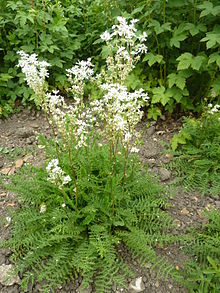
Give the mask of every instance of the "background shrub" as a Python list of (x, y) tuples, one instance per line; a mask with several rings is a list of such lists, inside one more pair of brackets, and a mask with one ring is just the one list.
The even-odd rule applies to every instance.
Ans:
[(31, 91), (24, 86), (23, 77), (15, 66), (17, 59), (16, 51), (23, 50), (28, 53), (35, 52), (51, 63), (50, 87), (57, 85), (62, 89), (65, 84), (64, 70), (78, 59), (86, 58), (92, 56), (97, 65), (102, 63), (102, 59), (105, 55), (105, 47), (99, 37), (106, 27), (113, 24), (115, 18), (119, 15), (140, 19), (139, 26), (148, 33), (149, 50), (140, 65), (128, 76), (127, 85), (132, 89), (142, 87), (149, 92), (151, 99), (151, 105), (148, 111), (148, 117), (156, 119), (160, 116), (162, 108), (171, 112), (177, 107), (186, 110), (200, 111), (204, 99), (213, 100), (220, 96), (220, 77), (219, 73), (220, 61), (219, 49), (220, 41), (220, 26), (218, 22), (220, 7), (217, 0), (210, 1), (184, 0), (163, 0), (133, 1), (83, 0), (79, 1), (71, 0), (52, 1), (44, 0), (22, 0), (18, 1), (5, 1), (1, 3), (0, 22), (0, 43), (1, 69), (0, 78), (1, 114), (6, 115), (12, 111), (14, 102), (18, 97), (24, 103), (31, 100)]

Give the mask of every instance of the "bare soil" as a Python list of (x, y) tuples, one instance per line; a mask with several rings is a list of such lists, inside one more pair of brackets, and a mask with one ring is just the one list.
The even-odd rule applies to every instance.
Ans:
[[(13, 174), (25, 164), (34, 164), (40, 166), (44, 166), (44, 154), (37, 141), (37, 133), (42, 133), (50, 137), (51, 132), (46, 120), (41, 112), (34, 110), (23, 109), (20, 113), (15, 114), (5, 120), (0, 120), (0, 176), (4, 176), (3, 181), (7, 183), (7, 174)], [(163, 166), (173, 158), (167, 152), (167, 146), (172, 136), (181, 126), (181, 119), (176, 119), (168, 118), (155, 123), (153, 121), (147, 129), (145, 121), (139, 126), (143, 136), (143, 142), (140, 152), (140, 157), (143, 162), (149, 165), (149, 169), (158, 179), (163, 184), (170, 185), (175, 176)], [(201, 195), (196, 192), (191, 193), (187, 193), (180, 187), (177, 191), (175, 196), (170, 199), (170, 207), (166, 209), (172, 217), (176, 227), (172, 232), (177, 235), (183, 232), (188, 228), (200, 225), (207, 220), (202, 215), (203, 209), (210, 209), (211, 206), (220, 209), (220, 199)], [(137, 277), (142, 277), (145, 289), (141, 292), (148, 293), (176, 293), (187, 292), (187, 289), (181, 287), (171, 279), (165, 280), (157, 278), (157, 272), (151, 270), (151, 263), (145, 267), (141, 267), (138, 262), (129, 260), (129, 254), (125, 249), (124, 253), (135, 272)], [(170, 261), (177, 269), (182, 268), (184, 263), (188, 257), (177, 245), (172, 245), (162, 249), (158, 249), (158, 253), (167, 257)], [(0, 188), (0, 215), (6, 218), (9, 210), (18, 207), (18, 200), (16, 195)], [(63, 285), (57, 292), (92, 292), (92, 290), (80, 290), (80, 279)], [(19, 284), (15, 284), (11, 286), (4, 286), (0, 283), (0, 293), (16, 293), (21, 292)], [(0, 249), (0, 266), (3, 264), (10, 264), (10, 250), (6, 249)], [(9, 238), (10, 223), (0, 227), (0, 240)], [(29, 287), (27, 292), (39, 292), (40, 285), (36, 285), (32, 287)], [(128, 290), (118, 288), (116, 292), (132, 292)], [(128, 279), (128, 284), (133, 280)]]

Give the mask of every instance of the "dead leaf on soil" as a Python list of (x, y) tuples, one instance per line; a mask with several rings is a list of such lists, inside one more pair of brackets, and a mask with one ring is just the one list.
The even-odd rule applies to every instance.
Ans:
[(29, 154), (28, 154), (26, 155), (25, 155), (23, 159), (25, 163), (26, 162), (30, 162), (33, 158), (33, 155)]
[(185, 208), (184, 207), (181, 211), (182, 214), (184, 215), (188, 215), (189, 213), (189, 211)]
[(8, 167), (1, 169), (1, 173), (4, 175), (8, 175), (10, 170), (11, 170), (11, 167)]
[(17, 168), (21, 168), (23, 166), (24, 162), (22, 159), (19, 159), (15, 161), (15, 167)]
[(16, 171), (16, 167), (14, 165), (12, 168), (11, 166), (9, 173), (8, 171), (8, 175), (13, 175)]
[(175, 156), (172, 154), (167, 154), (165, 156), (169, 159), (171, 159)]
[(210, 203), (209, 205), (208, 203), (205, 208), (207, 211), (210, 211), (211, 207)]
[(17, 204), (14, 202), (9, 202), (8, 201), (7, 206), (13, 207)]
[(203, 211), (201, 209), (197, 211), (197, 215), (198, 214), (200, 218), (203, 218)]
[(195, 201), (196, 202), (198, 202), (198, 199), (195, 195), (193, 198)]

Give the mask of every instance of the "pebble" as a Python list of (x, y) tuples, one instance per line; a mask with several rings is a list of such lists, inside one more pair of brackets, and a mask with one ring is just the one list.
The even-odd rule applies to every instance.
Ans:
[(17, 133), (17, 137), (22, 138), (28, 138), (33, 135), (33, 131), (32, 128), (26, 127), (28, 128), (24, 127), (23, 128), (19, 128), (16, 133)]
[(5, 254), (4, 256), (1, 252), (0, 254), (0, 265), (5, 264)]
[(10, 286), (16, 283), (20, 283), (20, 278), (17, 276), (12, 276), (9, 278), (7, 278), (9, 273), (13, 270), (13, 266), (10, 264), (11, 265), (6, 265), (4, 264), (0, 266), (0, 282), (1, 284), (6, 286)]
[(147, 134), (148, 136), (152, 136), (155, 132), (155, 126), (152, 126), (147, 129)]
[(170, 179), (171, 177), (171, 172), (168, 170), (164, 168), (160, 168), (159, 171), (159, 173), (161, 181), (165, 181)]
[(128, 292), (131, 293), (143, 292), (145, 288), (144, 281), (143, 283), (142, 277), (138, 277), (129, 284)]
[(4, 288), (0, 291), (2, 293), (17, 293), (21, 292), (18, 285), (15, 285), (11, 286)]

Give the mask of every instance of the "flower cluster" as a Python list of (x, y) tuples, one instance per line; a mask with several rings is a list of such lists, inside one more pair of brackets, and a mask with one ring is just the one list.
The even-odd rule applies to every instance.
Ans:
[(36, 54), (29, 55), (22, 51), (17, 52), (21, 57), (17, 66), (20, 67), (22, 71), (25, 75), (25, 79), (30, 88), (32, 89), (39, 100), (37, 101), (40, 106), (43, 100), (45, 88), (45, 80), (49, 75), (47, 68), (51, 65), (45, 61), (38, 61), (37, 56)]
[(76, 65), (71, 68), (66, 70), (67, 74), (66, 74), (71, 85), (71, 90), (74, 96), (77, 97), (82, 97), (83, 95), (84, 85), (85, 81), (90, 79), (93, 76), (94, 72), (94, 68), (93, 70), (94, 65), (91, 62), (91, 58), (88, 58), (87, 61), (82, 60), (77, 62)]
[(106, 81), (112, 83), (121, 81), (123, 83), (131, 71), (135, 67), (135, 63), (140, 59), (140, 55), (147, 52), (147, 48), (144, 43), (146, 40), (147, 36), (146, 32), (140, 35), (134, 25), (139, 21), (133, 18), (129, 24), (126, 19), (122, 17), (117, 17), (118, 24), (112, 26), (112, 34), (106, 31), (100, 36), (102, 40), (106, 42), (108, 47), (109, 52), (113, 52), (116, 46), (117, 50), (115, 54), (110, 54), (106, 61), (108, 69), (109, 74), (102, 70), (102, 74), (105, 80)]
[(65, 175), (64, 171), (58, 166), (59, 162), (58, 159), (54, 159), (49, 162), (47, 167), (46, 168), (48, 175), (49, 175), (48, 180), (49, 181), (57, 185), (60, 189), (65, 185), (67, 184), (72, 180), (69, 175)]
[(92, 103), (93, 110), (96, 110), (105, 124), (105, 129), (102, 135), (106, 135), (109, 140), (114, 141), (116, 136), (121, 138), (121, 140), (124, 146), (132, 143), (132, 137), (134, 136), (138, 137), (138, 132), (134, 129), (137, 124), (141, 119), (143, 115), (142, 107), (144, 102), (148, 101), (148, 95), (141, 89), (138, 90), (132, 93), (128, 92), (125, 86), (118, 84), (104, 84), (100, 86), (104, 92), (104, 96), (102, 100), (97, 100)]
[(214, 113), (218, 113), (220, 110), (220, 105), (216, 104), (214, 107), (212, 104), (208, 104), (209, 109), (208, 112), (209, 114), (213, 115)]

